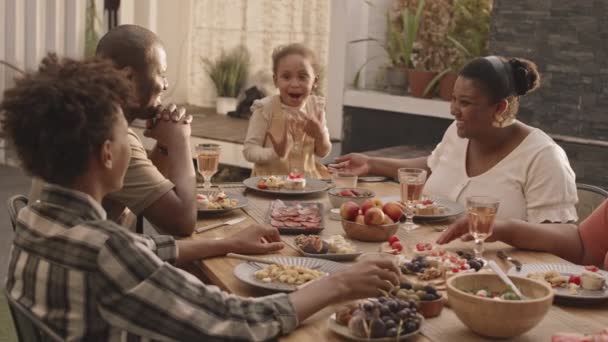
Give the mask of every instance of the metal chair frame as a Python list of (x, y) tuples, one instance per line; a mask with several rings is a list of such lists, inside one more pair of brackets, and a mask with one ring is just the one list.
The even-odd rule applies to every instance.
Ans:
[(17, 301), (10, 297), (7, 291), (4, 289), (4, 293), (7, 300), (19, 341), (32, 342), (41, 342), (45, 341), (60, 342), (66, 341), (61, 337), (37, 317), (34, 315), (26, 308)]
[(13, 230), (14, 231), (16, 230), (17, 216), (18, 212), (21, 208), (19, 207), (19, 203), (21, 203), (22, 207), (27, 206), (28, 202), (28, 198), (26, 196), (22, 195), (17, 195), (10, 197), (7, 201), (7, 206)]

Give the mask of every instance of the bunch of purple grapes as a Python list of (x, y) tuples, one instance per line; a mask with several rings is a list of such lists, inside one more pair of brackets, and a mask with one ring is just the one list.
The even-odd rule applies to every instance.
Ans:
[(414, 332), (420, 328), (421, 320), (417, 314), (416, 302), (387, 297), (380, 297), (375, 300), (362, 303), (349, 322), (349, 327), (354, 334), (358, 336), (371, 338), (394, 337), (408, 334)]

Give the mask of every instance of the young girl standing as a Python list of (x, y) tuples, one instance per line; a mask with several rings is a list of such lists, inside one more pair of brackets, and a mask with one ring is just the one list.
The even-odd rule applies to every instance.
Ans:
[(323, 97), (312, 95), (313, 90), (318, 86), (319, 66), (313, 51), (301, 44), (290, 44), (275, 49), (272, 56), (273, 66), (273, 80), (280, 93), (254, 102), (243, 153), (246, 159), (254, 164), (252, 176), (285, 175), (291, 172), (300, 173), (310, 178), (323, 178), (328, 175), (326, 168), (316, 161), (316, 157), (325, 157), (331, 152), (331, 144), (325, 118), (325, 102)]

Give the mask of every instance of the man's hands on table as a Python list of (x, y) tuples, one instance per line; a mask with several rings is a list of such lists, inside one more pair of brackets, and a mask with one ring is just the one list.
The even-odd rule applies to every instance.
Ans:
[(284, 246), (281, 241), (279, 233), (277, 229), (266, 225), (253, 225), (225, 239), (227, 242), (227, 250), (225, 254), (229, 253), (252, 254), (259, 254), (272, 253), (282, 249)]
[(284, 247), (277, 229), (269, 226), (261, 225), (252, 225), (233, 235), (223, 239), (176, 240), (178, 252), (177, 263), (184, 263), (216, 256), (222, 256), (228, 253), (253, 254), (260, 254), (276, 252)]

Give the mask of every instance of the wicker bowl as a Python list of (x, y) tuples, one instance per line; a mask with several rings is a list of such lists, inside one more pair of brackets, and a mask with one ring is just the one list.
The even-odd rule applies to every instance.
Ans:
[(527, 298), (522, 300), (499, 300), (477, 296), (467, 291), (486, 289), (493, 292), (501, 292), (508, 288), (495, 273), (473, 273), (454, 276), (447, 281), (448, 302), (451, 308), (464, 324), (479, 335), (495, 338), (509, 338), (521, 335), (536, 326), (547, 313), (553, 302), (553, 291), (549, 285), (527, 278), (511, 276), (509, 277)]
[(368, 242), (386, 242), (390, 236), (395, 234), (399, 227), (399, 223), (388, 224), (384, 225), (367, 225), (345, 220), (342, 220), (342, 226), (347, 236), (356, 240)]

